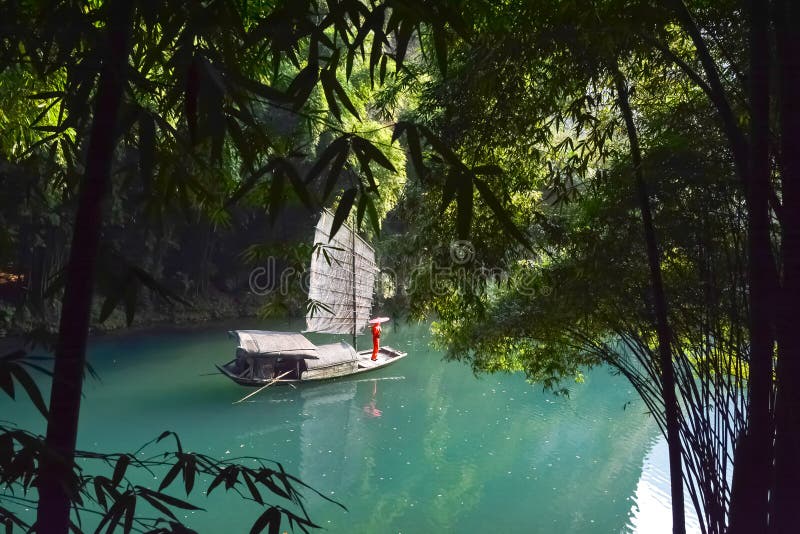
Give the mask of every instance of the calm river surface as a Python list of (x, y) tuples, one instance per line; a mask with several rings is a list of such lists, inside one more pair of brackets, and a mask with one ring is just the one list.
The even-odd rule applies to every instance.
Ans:
[[(476, 378), (464, 364), (443, 362), (440, 354), (430, 347), (427, 325), (384, 328), (383, 342), (409, 352), (409, 357), (387, 368), (348, 379), (291, 387), (272, 387), (242, 404), (230, 404), (252, 390), (235, 385), (221, 375), (203, 376), (233, 355), (234, 344), (224, 332), (231, 324), (199, 330), (129, 334), (92, 341), (89, 359), (102, 380), (88, 380), (81, 418), (79, 447), (106, 452), (133, 451), (168, 428), (179, 433), (186, 449), (218, 457), (258, 456), (281, 461), (287, 470), (348, 508), (347, 512), (309, 494), (307, 501), (311, 518), (333, 533), (522, 532), (573, 533), (670, 532), (666, 448), (652, 419), (625, 380), (601, 368), (588, 373), (585, 384), (572, 384), (570, 398), (556, 397), (526, 383), (521, 375), (495, 375)], [(254, 505), (220, 493), (208, 499), (200, 493), (190, 500), (208, 510), (187, 515), (188, 524), (202, 532), (247, 532), (258, 513)], [(3, 417), (32, 430), (41, 431), (40, 419), (23, 403), (0, 401)], [(260, 323), (259, 328), (298, 330), (301, 324)], [(176, 486), (171, 494), (184, 497)], [(690, 517), (690, 531), (697, 527)]]

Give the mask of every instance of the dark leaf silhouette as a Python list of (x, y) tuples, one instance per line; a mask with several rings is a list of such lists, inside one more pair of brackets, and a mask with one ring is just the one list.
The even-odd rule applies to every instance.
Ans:
[(350, 213), (352, 207), (357, 193), (357, 188), (352, 188), (345, 191), (342, 195), (334, 215), (331, 228), (330, 238), (334, 237)]
[(507, 212), (494, 194), (489, 186), (481, 179), (474, 177), (472, 181), (479, 193), (483, 202), (487, 204), (493, 212), (505, 230), (515, 237), (521, 243), (527, 248), (532, 250), (532, 244), (528, 238), (514, 223), (509, 217)]
[(280, 510), (276, 507), (270, 507), (259, 517), (253, 525), (250, 531), (250, 534), (258, 534), (264, 531), (265, 527), (269, 527), (268, 534), (279, 534), (280, 518), (281, 517)]

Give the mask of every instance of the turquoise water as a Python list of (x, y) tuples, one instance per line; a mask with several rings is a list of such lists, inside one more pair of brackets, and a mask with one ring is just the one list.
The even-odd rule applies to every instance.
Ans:
[[(218, 375), (205, 375), (232, 356), (234, 343), (225, 336), (226, 326), (190, 331), (139, 333), (93, 341), (89, 358), (102, 381), (88, 380), (81, 419), (79, 447), (106, 452), (133, 451), (168, 428), (179, 433), (185, 448), (217, 457), (257, 456), (278, 460), (291, 473), (347, 507), (347, 512), (310, 494), (306, 502), (312, 519), (333, 533), (502, 532), (561, 532), (566, 533), (669, 532), (670, 520), (665, 448), (652, 419), (625, 380), (600, 369), (587, 373), (585, 384), (573, 384), (569, 398), (556, 397), (526, 383), (521, 375), (474, 376), (462, 363), (446, 363), (430, 345), (426, 326), (386, 327), (382, 342), (410, 352), (408, 357), (387, 368), (348, 379), (292, 387), (271, 387), (243, 404), (231, 404), (249, 391)], [(259, 512), (255, 505), (221, 493), (208, 498), (199, 493), (190, 500), (208, 511), (186, 514), (188, 525), (203, 532), (247, 532)], [(22, 403), (14, 404), (0, 400), (3, 416), (25, 427), (41, 431), (36, 414)], [(271, 323), (260, 328), (297, 329), (298, 325)]]

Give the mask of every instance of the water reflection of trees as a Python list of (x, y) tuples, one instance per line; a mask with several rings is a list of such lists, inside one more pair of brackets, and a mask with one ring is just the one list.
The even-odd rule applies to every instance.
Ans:
[[(330, 383), (303, 390), (299, 473), (304, 480), (329, 488), (351, 509), (344, 521), (351, 532), (420, 529), (435, 531), (499, 527), (515, 530), (522, 525), (556, 528), (565, 531), (619, 531), (625, 529), (644, 459), (658, 431), (623, 382), (602, 370), (590, 374), (586, 385), (574, 388), (570, 398), (556, 398), (509, 375), (476, 381), (467, 370), (454, 364), (443, 364), (420, 347), (413, 362), (402, 369), (408, 380), (375, 382), (368, 380)], [(363, 409), (374, 401), (384, 416), (371, 418)]]

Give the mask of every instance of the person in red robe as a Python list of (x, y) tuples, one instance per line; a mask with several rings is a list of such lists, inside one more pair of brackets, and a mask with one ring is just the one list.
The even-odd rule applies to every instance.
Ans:
[(373, 350), (371, 358), (372, 361), (377, 361), (377, 356), (379, 349), (379, 341), (381, 333), (381, 328), (380, 323), (372, 323), (371, 330), (372, 328), (373, 344)]

